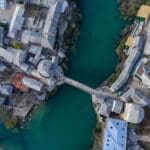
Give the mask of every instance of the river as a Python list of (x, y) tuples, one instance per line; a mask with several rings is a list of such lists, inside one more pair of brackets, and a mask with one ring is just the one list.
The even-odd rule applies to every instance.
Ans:
[[(31, 122), (29, 122), (27, 128), (24, 130), (20, 130), (10, 131), (6, 129), (1, 125), (0, 128), (0, 145), (6, 150), (89, 150), (93, 142), (93, 128), (95, 127), (96, 119), (96, 115), (92, 106), (91, 100), (90, 96), (83, 92), (65, 85), (60, 87), (57, 94), (51, 98), (34, 114)], [(83, 20), (81, 28), (81, 34), (76, 47), (73, 52), (69, 57), (70, 59), (68, 76), (80, 81), (91, 86), (95, 88), (97, 86), (103, 81), (113, 72), (118, 61), (115, 51), (115, 44), (119, 36), (119, 32), (121, 31), (122, 23), (120, 18), (118, 9), (117, 0), (110, 0), (106, 2), (106, 0), (80, 0), (80, 4), (83, 14)]]

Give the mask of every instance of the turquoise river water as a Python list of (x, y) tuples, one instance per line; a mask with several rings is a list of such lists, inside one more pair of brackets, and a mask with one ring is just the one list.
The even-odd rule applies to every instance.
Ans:
[[(93, 129), (96, 123), (96, 115), (92, 105), (90, 96), (83, 92), (65, 85), (60, 87), (57, 94), (53, 97), (48, 100), (36, 113), (34, 113), (32, 121), (28, 123), (27, 128), (23, 130), (11, 131), (7, 130), (1, 124), (0, 129), (0, 146), (7, 150), (89, 150), (93, 142)], [(81, 28), (81, 34), (76, 47), (73, 53), (69, 56), (70, 60), (68, 76), (78, 80), (95, 88), (113, 72), (118, 61), (115, 51), (115, 44), (119, 36), (119, 32), (121, 31), (122, 23), (120, 18), (118, 9), (117, 0), (80, 0), (80, 4), (83, 15), (83, 20)]]

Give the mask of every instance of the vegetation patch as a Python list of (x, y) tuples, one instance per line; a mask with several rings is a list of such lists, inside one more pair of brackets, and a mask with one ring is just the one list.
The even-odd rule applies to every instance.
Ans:
[(23, 48), (23, 44), (19, 42), (13, 42), (12, 44), (13, 48), (18, 49), (22, 49)]
[(19, 123), (18, 122), (17, 118), (8, 118), (5, 123), (6, 128), (11, 129), (15, 127), (17, 127), (15, 126)]
[(122, 70), (123, 69), (119, 69), (119, 67), (116, 72), (117, 73), (114, 73), (108, 78), (107, 85), (108, 86), (110, 87), (118, 78)]
[(94, 142), (91, 150), (99, 150), (101, 148), (102, 144), (102, 138), (103, 140), (102, 136), (102, 132), (104, 127), (103, 123), (101, 123), (97, 118), (96, 128), (95, 126), (94, 133)]
[(67, 49), (73, 49), (75, 47), (75, 43), (78, 38), (80, 34), (80, 30), (79, 30), (80, 28), (82, 17), (81, 13), (79, 8), (75, 8), (73, 12), (72, 19), (71, 23), (69, 24), (67, 30), (65, 31), (64, 38), (64, 42), (66, 46), (67, 44)]
[(142, 4), (150, 5), (150, 0), (119, 0), (119, 1), (121, 16), (124, 20), (131, 21), (133, 21), (135, 18), (137, 12), (139, 8)]

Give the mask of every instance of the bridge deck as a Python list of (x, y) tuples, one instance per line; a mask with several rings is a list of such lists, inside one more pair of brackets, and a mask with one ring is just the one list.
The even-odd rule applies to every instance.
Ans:
[(64, 83), (65, 83), (79, 89), (91, 95), (100, 95), (108, 97), (113, 97), (115, 96), (109, 93), (105, 92), (104, 92), (101, 90), (97, 90), (90, 87), (84, 84), (79, 82), (67, 77), (64, 77)]
[(64, 80), (65, 83), (72, 86), (84, 91), (90, 94), (90, 95), (95, 93), (95, 90), (92, 88), (86, 85), (74, 80), (67, 77), (65, 77)]

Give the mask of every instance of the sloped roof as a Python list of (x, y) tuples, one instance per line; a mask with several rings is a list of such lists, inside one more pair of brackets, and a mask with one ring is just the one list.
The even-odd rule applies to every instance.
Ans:
[(101, 149), (106, 150), (112, 150), (116, 149), (117, 150), (126, 150), (126, 146), (127, 132), (127, 125), (128, 125), (126, 121), (123, 121), (118, 119), (114, 119), (110, 118), (111, 119), (108, 119), (106, 127), (104, 131), (104, 133), (103, 148)]
[(131, 36), (129, 36), (125, 44), (126, 46), (133, 47), (135, 43), (135, 38)]
[(148, 30), (147, 34), (146, 41), (144, 49), (144, 55), (150, 55), (150, 30)]
[(14, 38), (15, 37), (15, 33), (19, 30), (21, 30), (23, 23), (25, 18), (23, 16), (25, 9), (23, 5), (19, 4), (17, 4), (15, 8), (15, 10), (10, 24), (9, 29), (8, 35), (9, 37)]
[(137, 14), (137, 17), (141, 17), (147, 19), (149, 17), (150, 13), (150, 6), (144, 5), (142, 5), (139, 10)]
[(21, 81), (24, 76), (23, 74), (19, 73), (18, 72), (12, 80), (12, 85), (13, 85), (18, 89), (19, 89), (24, 92), (27, 92), (28, 90), (28, 89), (24, 84), (23, 85)]
[(40, 82), (32, 78), (27, 78), (29, 77), (24, 76), (21, 81), (25, 86), (34, 90), (40, 92), (43, 87), (43, 83)]
[(141, 122), (144, 118), (144, 113), (145, 115), (143, 107), (137, 104), (130, 103), (126, 103), (124, 112), (121, 114), (121, 117), (125, 120), (131, 123), (137, 124)]
[(0, 0), (0, 9), (5, 9), (6, 8), (6, 4), (7, 4), (6, 0)]

